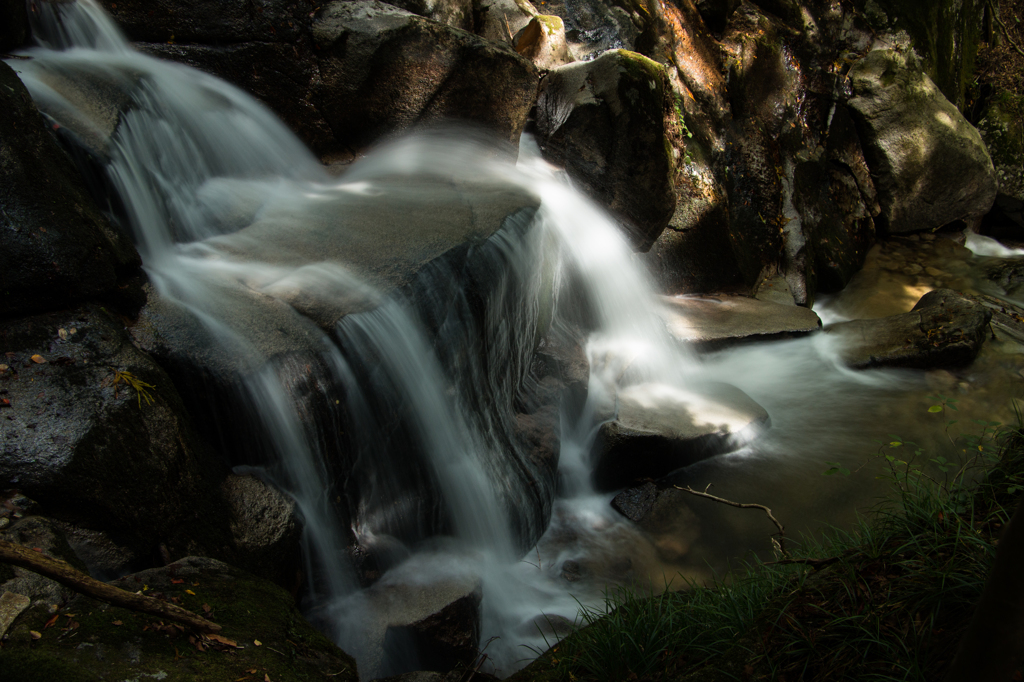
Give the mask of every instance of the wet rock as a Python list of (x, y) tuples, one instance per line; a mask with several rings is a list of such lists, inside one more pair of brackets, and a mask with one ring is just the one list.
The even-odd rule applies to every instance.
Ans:
[(693, 387), (686, 391), (659, 384), (642, 384), (623, 389), (617, 397), (617, 413), (614, 419), (601, 425), (594, 447), (594, 482), (600, 489), (609, 490), (626, 486), (640, 478), (655, 478), (719, 453), (731, 451), (753, 438), (771, 423), (767, 412), (742, 391), (728, 384), (710, 383)]
[(584, 576), (584, 572), (579, 562), (574, 560), (567, 560), (563, 562), (560, 572), (561, 577), (568, 582), (572, 583), (580, 581)]
[(234, 561), (241, 567), (282, 584), (292, 581), (301, 569), (300, 563), (301, 551), (300, 543), (302, 526), (293, 500), (266, 482), (252, 475), (239, 475), (232, 474), (225, 479), (220, 488), (230, 510), (230, 528), (237, 553)]
[(508, 47), (431, 21), (375, 0), (358, 0), (350, 2), (332, 2), (319, 11), (312, 27), (315, 46), (320, 53), (319, 80), (313, 92), (338, 143), (357, 148), (400, 130), (453, 118), (473, 122), (509, 141), (517, 141), (535, 97), (538, 75), (535, 67)]
[[(403, 637), (395, 630), (402, 629), (404, 635), (412, 639), (422, 669), (448, 672), (460, 665), (471, 666), (477, 658), (480, 633), (481, 603), (482, 593), (477, 591), (453, 601), (441, 610), (407, 626), (390, 626), (388, 637)], [(385, 639), (385, 648), (389, 644)]]
[(627, 489), (615, 496), (611, 503), (612, 507), (632, 521), (637, 522), (646, 516), (653, 507), (658, 493), (656, 486), (653, 482), (647, 482), (641, 486)]
[(71, 305), (85, 299), (106, 296), (121, 302), (119, 287), (128, 287), (130, 279), (139, 274), (141, 261), (131, 241), (100, 214), (68, 157), (58, 146), (17, 75), (7, 64), (0, 65), (0, 106), (6, 112), (0, 122), (0, 234), (4, 247), (0, 252), (0, 315), (23, 314)]
[[(247, 669), (258, 669), (270, 679), (285, 682), (325, 678), (355, 682), (359, 679), (354, 661), (305, 621), (284, 589), (210, 558), (189, 557), (167, 566), (126, 576), (114, 583), (117, 587), (168, 599), (223, 626), (219, 635), (232, 644), (208, 640), (144, 614), (113, 607), (79, 595), (61, 606), (57, 626), (43, 629), (50, 616), (46, 610), (34, 605), (17, 619), (0, 654), (0, 664), (5, 674), (24, 682), (50, 682), (56, 679), (95, 681), (115, 679), (154, 679), (188, 682), (235, 679)], [(32, 629), (43, 634), (34, 640)]]
[(992, 312), (952, 290), (940, 289), (928, 293), (920, 299), (911, 312), (873, 320), (856, 320), (832, 325), (825, 331), (842, 340), (843, 346), (839, 355), (847, 365), (859, 369), (878, 367), (905, 367), (925, 369), (962, 366), (972, 363), (988, 335)]
[(673, 215), (676, 199), (673, 189), (673, 160), (666, 141), (664, 105), (665, 73), (664, 67), (638, 54), (622, 50), (608, 51), (590, 62), (572, 64), (551, 71), (543, 80), (537, 104), (538, 141), (546, 158), (566, 168), (580, 189), (604, 206), (622, 223), (635, 248), (643, 252), (650, 248)]
[(876, 175), (882, 212), (889, 233), (898, 233), (934, 229), (954, 222), (984, 215), (993, 204), (997, 188), (997, 176), (980, 134), (943, 95), (911, 55), (889, 50), (874, 50), (854, 65), (850, 74), (855, 96), (848, 102), (867, 144), (869, 164)]
[(702, 350), (716, 349), (742, 342), (786, 338), (808, 334), (820, 330), (821, 322), (816, 313), (805, 307), (781, 304), (742, 296), (710, 295), (700, 296), (661, 298), (665, 305), (664, 315), (670, 332), (676, 339), (689, 343)]
[(540, 69), (552, 69), (575, 61), (566, 41), (564, 23), (560, 17), (548, 15), (539, 15), (533, 17), (527, 25), (517, 34), (514, 45), (517, 52), (531, 61)]
[(559, 450), (560, 438), (559, 432), (560, 422), (559, 407), (557, 403), (547, 405), (530, 414), (516, 414), (516, 420), (515, 431), (524, 443), (528, 457), (539, 464), (546, 462), (557, 462)]
[(0, 486), (16, 487), (40, 503), (48, 514), (79, 525), (121, 533), (149, 553), (161, 542), (179, 557), (193, 547), (212, 551), (230, 537), (212, 493), (225, 470), (194, 434), (182, 400), (164, 371), (131, 343), (121, 321), (97, 306), (89, 305), (77, 309), (7, 321), (0, 329), (0, 347), (7, 352), (8, 369), (0, 374), (0, 390), (9, 404), (0, 416)]
[(364, 628), (369, 670), (376, 670), (379, 676), (392, 675), (411, 670), (428, 670), (448, 672), (460, 664), (471, 665), (477, 657), (479, 644), (482, 593), (479, 578), (464, 573), (457, 567), (449, 567), (443, 577), (433, 573), (431, 566), (410, 567), (407, 563), (397, 571), (390, 573), (367, 592), (370, 612), (374, 614)]

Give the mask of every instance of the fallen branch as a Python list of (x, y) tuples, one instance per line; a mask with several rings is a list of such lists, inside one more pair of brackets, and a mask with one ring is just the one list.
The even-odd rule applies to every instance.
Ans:
[(711, 486), (710, 483), (703, 492), (694, 490), (688, 486), (682, 487), (677, 485), (672, 487), (691, 494), (700, 497), (738, 508), (753, 508), (763, 510), (778, 529), (778, 541), (773, 540), (783, 556), (788, 557), (789, 555), (785, 547), (785, 534), (783, 525), (775, 518), (771, 511), (767, 506), (753, 503), (739, 503), (712, 495), (706, 492)]
[(1004, 35), (1009, 43), (1020, 55), (1024, 56), (1024, 51), (1012, 38), (1006, 25), (1002, 20), (997, 12), (993, 12), (993, 17), (1002, 29)]
[(0, 539), (0, 562), (23, 568), (51, 579), (77, 592), (115, 606), (155, 616), (187, 625), (203, 632), (214, 633), (221, 631), (222, 626), (205, 619), (177, 605), (144, 595), (127, 591), (97, 580), (75, 569), (67, 563), (14, 543)]

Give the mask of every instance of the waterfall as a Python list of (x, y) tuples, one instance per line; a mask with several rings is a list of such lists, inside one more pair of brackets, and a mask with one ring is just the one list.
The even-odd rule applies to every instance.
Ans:
[[(214, 427), (238, 464), (258, 469), (294, 498), (304, 520), (304, 559), (310, 575), (302, 605), (311, 619), (357, 656), (366, 676), (386, 665), (379, 652), (363, 652), (360, 576), (351, 563), (352, 550), (369, 552), (376, 571), (427, 571), (438, 555), (437, 538), (450, 537), (441, 554), (460, 557), (483, 582), (486, 632), (509, 639), (492, 652), (492, 662), (507, 673), (521, 657), (516, 639), (545, 607), (557, 605), (571, 617), (573, 603), (566, 590), (553, 586), (550, 571), (529, 574), (518, 561), (542, 535), (551, 516), (557, 480), (552, 462), (536, 464), (516, 434), (516, 410), (531, 399), (533, 351), (544, 337), (573, 340), (593, 330), (585, 349), (592, 369), (587, 403), (576, 418), (563, 420), (561, 482), (564, 495), (596, 510), (586, 454), (597, 422), (612, 416), (617, 387), (648, 381), (679, 382), (695, 370), (693, 359), (673, 344), (657, 316), (649, 284), (630, 262), (630, 250), (610, 219), (547, 165), (527, 138), (516, 164), (466, 133), (421, 135), (381, 148), (335, 179), (272, 114), (241, 91), (199, 71), (147, 57), (133, 50), (93, 0), (38, 4), (32, 14), (39, 46), (28, 51), (32, 59), (12, 63), (38, 104), (100, 174), (109, 213), (133, 235), (160, 304), (196, 328), (207, 346), (193, 352), (218, 359), (235, 388), (212, 392), (209, 411), (222, 419)], [(345, 259), (353, 252), (376, 259), (373, 211), (390, 211), (386, 220), (433, 220), (477, 191), (524, 205), (483, 241), (470, 239), (461, 265), (440, 257), (386, 294)], [(88, 92), (102, 91), (112, 102), (90, 100)]]

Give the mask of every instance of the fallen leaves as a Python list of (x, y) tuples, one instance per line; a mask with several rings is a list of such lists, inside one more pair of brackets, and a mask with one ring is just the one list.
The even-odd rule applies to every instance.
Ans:
[(31, 361), (37, 364), (44, 364), (47, 362), (43, 355), (35, 354), (30, 357)]
[(31, 630), (30, 632), (30, 636), (31, 636), (33, 640), (37, 640), (41, 639), (42, 635), (39, 631)]
[(43, 628), (44, 630), (54, 626), (57, 622), (60, 614), (55, 614), (46, 622)]

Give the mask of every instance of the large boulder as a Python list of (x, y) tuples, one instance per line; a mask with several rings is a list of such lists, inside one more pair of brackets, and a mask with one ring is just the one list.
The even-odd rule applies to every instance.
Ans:
[(506, 45), (494, 43), (375, 0), (358, 0), (329, 3), (318, 13), (312, 27), (315, 47), (320, 55), (319, 80), (313, 92), (338, 142), (356, 148), (412, 126), (453, 119), (473, 122), (510, 141), (517, 140), (535, 98), (538, 75), (535, 67)]
[(771, 424), (768, 413), (741, 390), (728, 384), (715, 383), (696, 386), (690, 391), (659, 384), (640, 384), (621, 390), (616, 399), (617, 413), (613, 419), (601, 425), (594, 444), (594, 481), (598, 488), (608, 490), (625, 487), (640, 478), (657, 478), (711, 456), (739, 448)]
[(0, 105), (6, 114), (0, 118), (0, 239), (5, 247), (0, 251), (0, 315), (15, 315), (67, 306), (86, 299), (107, 296), (127, 304), (130, 279), (140, 274), (141, 261), (129, 238), (102, 216), (89, 196), (69, 157), (60, 148), (15, 72), (6, 63), (0, 63)]
[(889, 232), (896, 233), (935, 229), (953, 222), (982, 216), (991, 208), (997, 191), (997, 176), (982, 138), (920, 68), (913, 55), (892, 50), (874, 50), (854, 65), (849, 72), (855, 96), (848, 103), (869, 149), (868, 160), (877, 179), (883, 219)]
[[(58, 610), (51, 614), (52, 604), (36, 603), (17, 618), (0, 653), (0, 665), (6, 677), (27, 682), (50, 682), (61, 679), (95, 682), (114, 679), (220, 682), (248, 677), (283, 682), (316, 679), (356, 682), (359, 678), (354, 660), (316, 630), (298, 613), (291, 595), (278, 586), (211, 558), (188, 557), (169, 565), (126, 576), (112, 583), (118, 587), (173, 602), (223, 626), (218, 635), (207, 637), (149, 615), (119, 608), (79, 595), (58, 604)], [(52, 627), (48, 626), (49, 619), (56, 618)]]
[(565, 167), (581, 189), (607, 208), (625, 227), (635, 248), (642, 251), (648, 250), (673, 216), (676, 200), (673, 187), (674, 165), (670, 146), (666, 144), (665, 107), (666, 76), (664, 67), (636, 53), (616, 49), (606, 52), (593, 61), (572, 64), (553, 70), (544, 78), (537, 104), (538, 141), (546, 158)]
[(116, 533), (145, 556), (184, 555), (192, 551), (217, 552), (231, 544), (225, 515), (217, 501), (216, 482), (223, 474), (223, 465), (209, 454), (192, 430), (181, 398), (162, 369), (132, 344), (120, 320), (94, 304), (76, 309), (7, 321), (0, 329), (0, 346), (6, 353), (0, 373), (3, 425), (0, 429), (0, 487), (19, 489), (42, 505), (50, 516)]
[(840, 340), (839, 357), (848, 366), (858, 369), (881, 367), (903, 367), (924, 369), (962, 366), (971, 364), (988, 335), (992, 312), (982, 305), (948, 289), (939, 289), (922, 296), (911, 312), (878, 319), (856, 320), (831, 325), (825, 332)]

